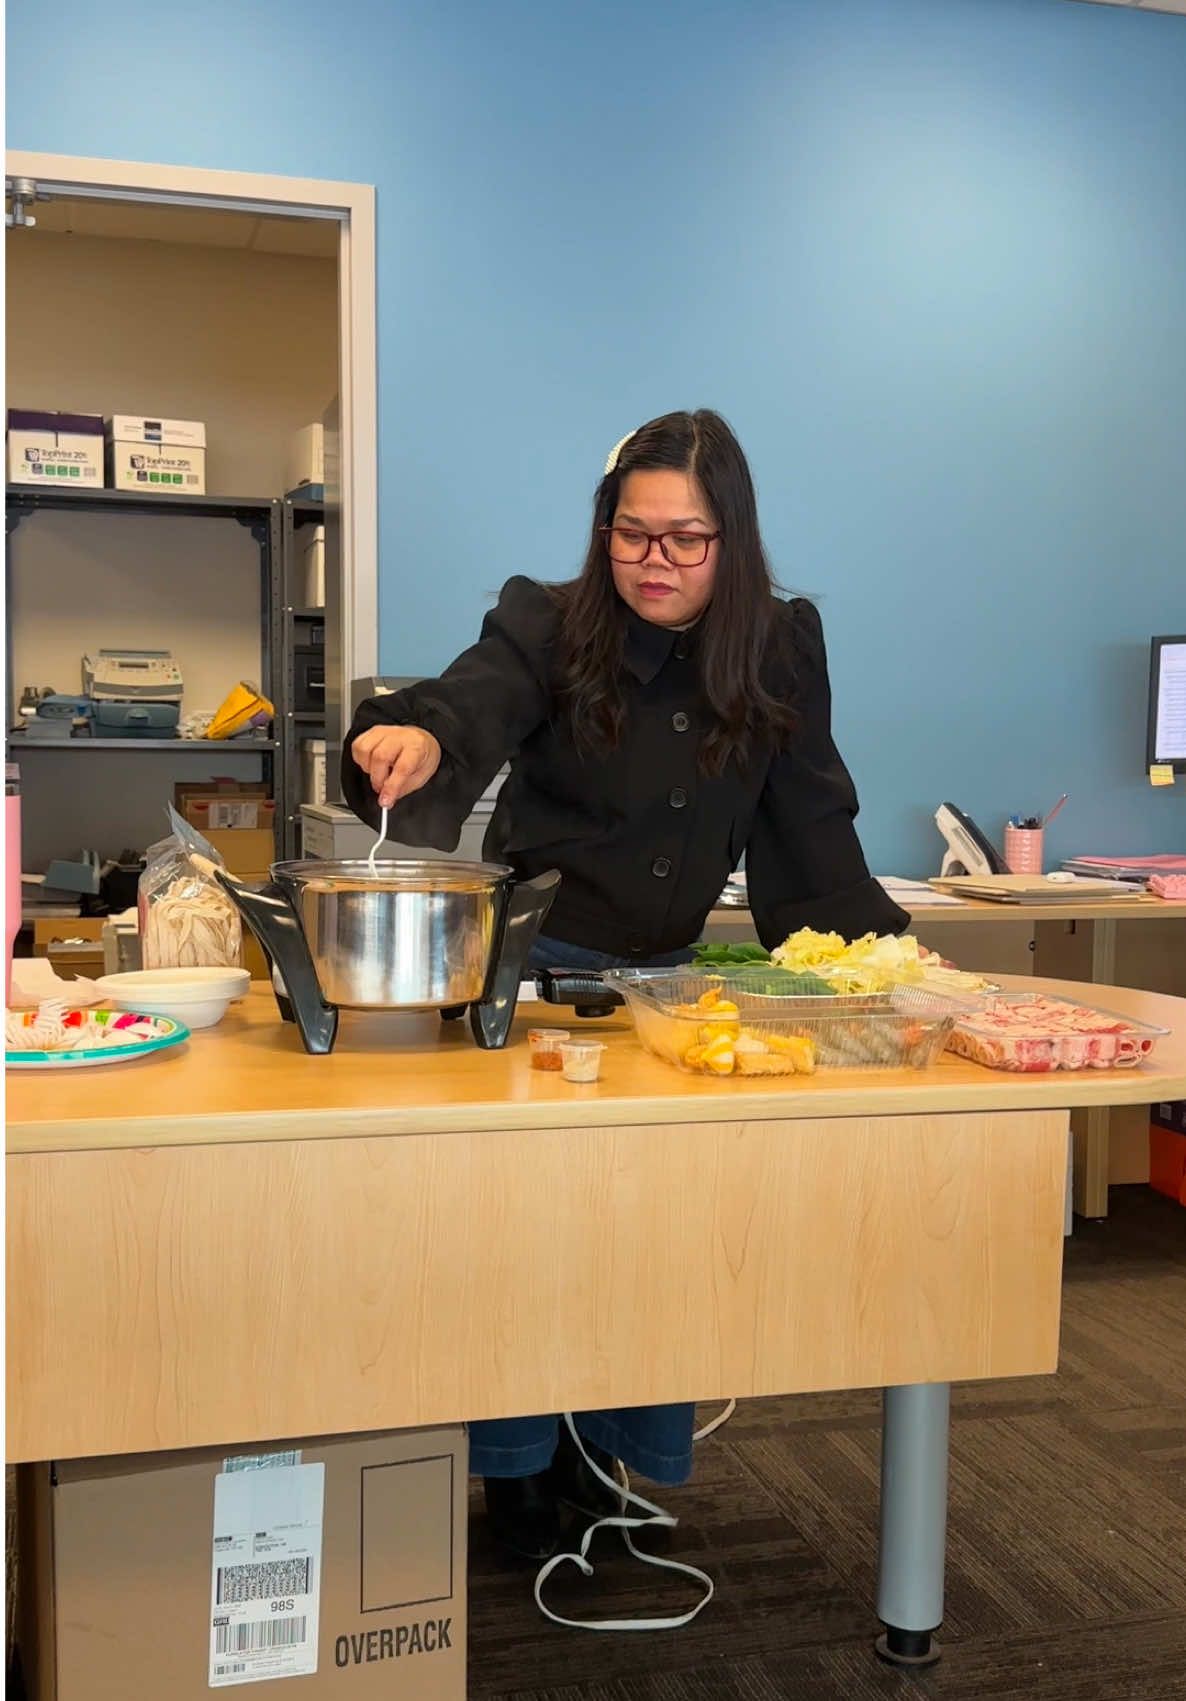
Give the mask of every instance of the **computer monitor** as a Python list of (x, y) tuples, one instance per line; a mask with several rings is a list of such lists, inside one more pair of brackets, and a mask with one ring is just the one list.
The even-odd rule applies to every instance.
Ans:
[(1151, 651), (1147, 752), (1147, 764), (1169, 765), (1175, 773), (1186, 773), (1186, 635), (1153, 637)]

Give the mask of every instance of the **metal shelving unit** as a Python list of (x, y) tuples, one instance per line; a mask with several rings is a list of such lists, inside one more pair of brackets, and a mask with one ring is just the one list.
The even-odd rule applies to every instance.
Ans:
[[(276, 707), (275, 737), (267, 740), (132, 740), (101, 738), (24, 739), (18, 734), (8, 737), (9, 754), (25, 759), (36, 750), (89, 750), (93, 752), (149, 752), (156, 755), (219, 751), (258, 756), (277, 803), (276, 822), (286, 822), (292, 807), (288, 797), (295, 772), (288, 758), (295, 755), (289, 733), (292, 677), (290, 624), (283, 610), (281, 583), (286, 576), (284, 558), (286, 540), (291, 555), (290, 504), (279, 499), (153, 494), (106, 489), (86, 490), (62, 486), (8, 485), (6, 492), (6, 590), (11, 608), (11, 538), (18, 527), (40, 511), (162, 516), (236, 522), (249, 530), (259, 549), (260, 587), (261, 686)], [(15, 726), (11, 622), (7, 632), (9, 693), (7, 728)], [(283, 826), (278, 829), (280, 855), (288, 841)]]
[(100, 750), (127, 753), (135, 751), (158, 755), (185, 753), (233, 752), (239, 755), (271, 753), (278, 749), (276, 740), (244, 739), (206, 740), (199, 739), (97, 738), (86, 736), (30, 739), (17, 733), (8, 737), (8, 749), (11, 759), (23, 759), (30, 752), (40, 750)]
[(326, 716), (324, 708), (319, 712), (296, 709), (295, 657), (297, 649), (311, 648), (312, 627), (322, 627), (322, 653), (325, 658), (324, 632), (327, 615), (325, 607), (313, 608), (303, 605), (303, 585), (299, 597), (296, 576), (299, 533), (306, 527), (325, 522), (325, 503), (298, 498), (285, 498), (282, 502), (281, 549), (281, 668), (284, 676), (280, 689), (284, 710), (276, 729), (282, 749), (282, 763), (289, 780), (284, 793), (283, 807), (277, 807), (277, 830), (283, 856), (290, 859), (299, 855), (300, 804), (305, 800), (298, 794), (301, 769), (299, 746), (301, 739), (325, 736)]

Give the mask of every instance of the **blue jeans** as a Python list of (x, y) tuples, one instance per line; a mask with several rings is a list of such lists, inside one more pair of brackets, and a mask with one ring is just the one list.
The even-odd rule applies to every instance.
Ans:
[[(628, 1468), (662, 1485), (685, 1482), (692, 1471), (694, 1408), (691, 1402), (640, 1408), (624, 1408), (574, 1413), (574, 1421), (583, 1438), (623, 1461)], [(556, 1415), (477, 1421), (469, 1425), (471, 1471), (487, 1477), (514, 1477), (534, 1474), (547, 1468), (557, 1447), (559, 1421)], [(546, 968), (599, 969), (628, 966), (630, 961), (547, 938), (538, 939), (528, 965), (533, 969)], [(686, 950), (653, 959), (647, 966), (673, 967), (689, 961), (692, 953)]]

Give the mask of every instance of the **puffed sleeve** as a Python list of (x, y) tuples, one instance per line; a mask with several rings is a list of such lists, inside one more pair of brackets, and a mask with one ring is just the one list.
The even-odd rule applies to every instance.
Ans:
[(495, 775), (528, 735), (546, 719), (551, 709), (550, 669), (559, 621), (558, 607), (546, 587), (519, 576), (505, 584), (496, 607), (486, 616), (478, 642), (456, 659), (441, 676), (362, 703), (344, 745), (341, 770), (343, 798), (361, 819), (378, 828), (380, 813), (370, 780), (350, 755), (353, 740), (376, 725), (414, 725), (431, 733), (442, 746), (442, 762), (432, 780), (421, 790), (398, 802), (390, 813), (388, 831), (392, 839), (451, 852), (457, 846), (465, 820)]
[(793, 623), (796, 675), (795, 707), (801, 721), (786, 748), (771, 763), (746, 845), (747, 890), (759, 937), (770, 950), (799, 928), (835, 931), (850, 939), (866, 933), (901, 933), (909, 923), (909, 917), (870, 876), (854, 825), (858, 807), (854, 785), (833, 741), (831, 731), (831, 697), (822, 627), (815, 607), (801, 598), (788, 605), (786, 618)]

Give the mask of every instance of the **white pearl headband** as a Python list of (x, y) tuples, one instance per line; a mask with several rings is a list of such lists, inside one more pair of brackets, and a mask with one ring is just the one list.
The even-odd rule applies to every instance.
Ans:
[(603, 476), (607, 476), (616, 470), (621, 452), (626, 445), (636, 433), (637, 427), (620, 439), (611, 450), (606, 462)]

